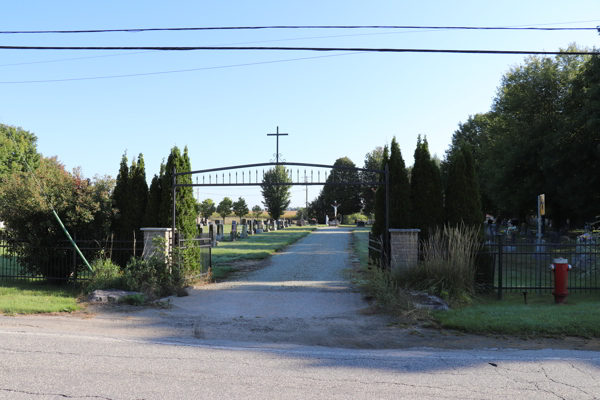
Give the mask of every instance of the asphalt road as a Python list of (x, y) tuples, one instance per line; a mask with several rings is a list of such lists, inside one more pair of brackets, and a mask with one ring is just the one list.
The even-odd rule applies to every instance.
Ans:
[(598, 399), (600, 394), (600, 353), (557, 350), (528, 351), (514, 350), (480, 350), (458, 351), (423, 349), (399, 350), (356, 350), (314, 347), (260, 345), (248, 346), (242, 343), (230, 346), (199, 345), (193, 341), (167, 342), (123, 340), (98, 336), (72, 335), (34, 332), (26, 330), (0, 330), (0, 399), (222, 399), (263, 399), (267, 398), (304, 399), (497, 399), (501, 398), (530, 399)]

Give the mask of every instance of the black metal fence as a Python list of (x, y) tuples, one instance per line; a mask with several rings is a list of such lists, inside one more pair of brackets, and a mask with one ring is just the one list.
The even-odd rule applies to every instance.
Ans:
[(381, 266), (382, 253), (383, 243), (383, 239), (380, 235), (380, 238), (376, 238), (370, 231), (368, 234), (368, 254), (369, 264), (373, 264), (377, 266)]
[[(190, 278), (199, 278), (206, 275), (212, 268), (212, 240), (209, 233), (207, 237), (199, 236), (195, 239), (180, 239), (179, 244), (180, 256), (183, 257), (182, 263), (186, 265), (186, 257), (194, 256), (197, 262), (191, 262), (190, 264), (194, 266), (192, 270), (188, 271)], [(194, 249), (194, 251), (186, 252), (187, 249)]]
[[(26, 240), (3, 237), (0, 237), (0, 280), (45, 280), (64, 281), (69, 280), (78, 281), (91, 279), (91, 273), (68, 240), (59, 241), (56, 246), (34, 246)], [(113, 238), (108, 238), (104, 240), (78, 240), (75, 236), (74, 239), (81, 251), (89, 262), (98, 257), (105, 257), (123, 268), (132, 256), (141, 256), (144, 248), (143, 240), (117, 240)]]
[(520, 237), (516, 233), (508, 236), (502, 235), (494, 236), (487, 241), (485, 246), (479, 254), (485, 257), (488, 267), (493, 268), (493, 287), (497, 290), (499, 299), (506, 293), (541, 293), (551, 292), (554, 288), (553, 274), (549, 267), (555, 259), (565, 259), (572, 267), (568, 274), (568, 289), (570, 293), (586, 293), (600, 290), (600, 245), (595, 238), (581, 239), (574, 239), (569, 241), (551, 240), (547, 242)]

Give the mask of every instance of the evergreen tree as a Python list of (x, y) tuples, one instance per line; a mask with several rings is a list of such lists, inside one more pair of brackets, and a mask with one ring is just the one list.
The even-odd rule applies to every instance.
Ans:
[(166, 226), (161, 221), (161, 212), (160, 212), (162, 197), (162, 184), (165, 171), (164, 159), (160, 167), (160, 172), (158, 176), (155, 173), (150, 186), (148, 196), (148, 201), (144, 223), (145, 227), (162, 227)]
[[(328, 185), (323, 187), (323, 199), (330, 219), (334, 219), (335, 214), (331, 205), (336, 203), (340, 205), (338, 209), (338, 214), (341, 218), (342, 215), (349, 215), (360, 212), (362, 208), (362, 203), (359, 187), (355, 185)], [(327, 178), (326, 182), (357, 182), (360, 180), (358, 172), (359, 171), (333, 168), (331, 173)], [(334, 166), (349, 167), (355, 168), (355, 164), (347, 157), (342, 157), (335, 161)]]
[(469, 145), (463, 143), (460, 147), (455, 149), (450, 156), (450, 161), (448, 169), (448, 181), (446, 191), (446, 203), (445, 212), (447, 222), (452, 225), (456, 225), (462, 222), (470, 226), (479, 226), (483, 221), (483, 216), (478, 184), (473, 160), (472, 151)]
[[(363, 208), (362, 213), (367, 216), (371, 217), (374, 212), (375, 196), (375, 191), (372, 186), (363, 186), (361, 190), (361, 195), (363, 203)], [(378, 170), (380, 169), (383, 155), (383, 147), (379, 146), (365, 155), (364, 169), (371, 169)], [(378, 172), (362, 171), (360, 175), (363, 182), (376, 182), (378, 179)]]
[(121, 159), (119, 172), (116, 179), (115, 187), (113, 191), (112, 198), (113, 208), (115, 212), (111, 219), (111, 227), (113, 232), (119, 237), (127, 236), (131, 235), (132, 225), (130, 222), (129, 191), (130, 180), (128, 162), (127, 156), (125, 151)]
[(140, 152), (137, 163), (133, 160), (130, 172), (129, 196), (130, 202), (130, 216), (132, 223), (132, 228), (137, 237), (139, 234), (139, 229), (143, 227), (148, 203), (148, 187), (146, 179), (145, 166), (143, 156)]
[(424, 240), (428, 238), (430, 230), (443, 223), (444, 210), (443, 209), (443, 196), (441, 190), (441, 179), (438, 167), (431, 158), (428, 147), (428, 143), (425, 137), (423, 141), (419, 135), (416, 149), (414, 155), (415, 161), (411, 175), (411, 223), (413, 227), (421, 230), (420, 234), (420, 238)]
[[(377, 238), (384, 233), (385, 227), (385, 220), (386, 216), (385, 211), (385, 185), (379, 185), (376, 191), (375, 196), (375, 204), (374, 208), (375, 216), (375, 221), (372, 227), (372, 231), (373, 235)], [(386, 144), (384, 147), (382, 160), (381, 165), (381, 170), (385, 170), (385, 166), (389, 164), (389, 152), (388, 147)], [(381, 173), (379, 178), (379, 182), (385, 182), (385, 174)]]
[(318, 196), (314, 200), (308, 204), (308, 208), (307, 212), (308, 218), (316, 218), (318, 223), (325, 223), (325, 216), (331, 206), (326, 204), (323, 192), (323, 189), (321, 189)]
[[(172, 149), (165, 166), (165, 172), (162, 178), (161, 192), (161, 204), (160, 208), (161, 222), (164, 227), (172, 227), (172, 187), (173, 167), (175, 167), (177, 173), (191, 171), (191, 164), (188, 155), (187, 146), (184, 150), (184, 155), (181, 154), (179, 149), (176, 145)], [(195, 201), (192, 187), (178, 187), (176, 191), (176, 219), (175, 224), (182, 237), (188, 239), (195, 237), (197, 229), (196, 224), (196, 210)], [(191, 175), (182, 175), (177, 178), (177, 184), (192, 184), (192, 179)]]
[(467, 192), (466, 187), (468, 186), (467, 175), (467, 169), (465, 161), (464, 152), (459, 150), (452, 153), (449, 160), (448, 173), (448, 180), (445, 195), (445, 207), (446, 221), (451, 225), (458, 225), (463, 221), (468, 214), (469, 202), (467, 196)]
[(410, 186), (405, 166), (398, 143), (394, 137), (391, 143), (391, 151), (389, 165), (389, 190), (390, 224), (389, 228), (405, 229), (410, 227)]

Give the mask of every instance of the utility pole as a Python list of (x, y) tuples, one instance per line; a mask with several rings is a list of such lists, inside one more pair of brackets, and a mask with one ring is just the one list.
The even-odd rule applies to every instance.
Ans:
[[(305, 209), (305, 213), (308, 218), (308, 185), (307, 185), (306, 186), (306, 192)], [(304, 181), (306, 184), (308, 183), (306, 172), (306, 170), (305, 169)], [(308, 219), (307, 217), (306, 219)]]

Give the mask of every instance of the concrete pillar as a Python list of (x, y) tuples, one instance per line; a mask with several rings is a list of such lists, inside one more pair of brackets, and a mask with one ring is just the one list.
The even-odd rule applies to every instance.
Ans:
[(390, 266), (392, 271), (399, 270), (406, 270), (416, 267), (419, 259), (419, 235), (420, 229), (389, 229), (390, 235), (391, 255)]

